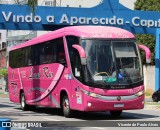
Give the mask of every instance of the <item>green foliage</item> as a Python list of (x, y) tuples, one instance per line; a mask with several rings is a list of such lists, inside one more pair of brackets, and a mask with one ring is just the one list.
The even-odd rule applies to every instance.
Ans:
[(151, 96), (152, 94), (148, 92), (147, 93), (146, 91), (145, 96)]
[[(151, 57), (151, 65), (155, 65), (155, 47), (156, 41), (154, 36), (153, 35), (145, 34), (138, 34), (136, 35), (137, 43), (142, 44), (150, 48), (152, 54)], [(142, 63), (145, 64), (146, 64), (146, 60), (144, 51), (140, 51), (141, 53)]]
[[(158, 0), (137, 0), (135, 3), (135, 7), (133, 7), (137, 10), (150, 11), (160, 11), (160, 1)], [(153, 35), (146, 34), (142, 35), (138, 34), (137, 36), (136, 34), (137, 41), (150, 48), (150, 49), (152, 53), (152, 63), (150, 64), (154, 65), (155, 63), (155, 47), (156, 43), (155, 38)], [(142, 54), (142, 62), (145, 63), (145, 57), (143, 51)]]
[(5, 79), (8, 75), (8, 70), (5, 68), (0, 68), (0, 77), (5, 77)]
[(135, 10), (153, 11), (160, 11), (160, 1), (158, 0), (137, 0), (135, 3), (135, 8), (134, 6)]
[[(27, 2), (28, 7), (32, 10), (33, 14), (35, 14), (36, 8), (36, 7), (38, 4), (38, 0), (28, 0), (28, 4)], [(21, 4), (21, 1), (23, 0), (14, 0), (15, 3), (20, 4)], [(2, 0), (0, 0), (0, 5), (2, 2)]]
[[(30, 9), (32, 10), (33, 14), (35, 14), (37, 3), (38, 5), (38, 0), (28, 0), (28, 4), (27, 4)], [(20, 4), (20, 1), (22, 0), (16, 0), (14, 1), (18, 4)]]
[(38, 3), (37, 4), (37, 0), (28, 0), (28, 5), (32, 10), (33, 13), (35, 13), (36, 7)]

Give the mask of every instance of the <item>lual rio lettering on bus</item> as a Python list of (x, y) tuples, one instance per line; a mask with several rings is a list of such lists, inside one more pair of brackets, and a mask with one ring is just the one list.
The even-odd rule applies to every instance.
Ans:
[(157, 18), (157, 20), (147, 19), (141, 19), (141, 17), (136, 16), (130, 19), (132, 20), (128, 21), (125, 21), (125, 19), (117, 17), (118, 16), (113, 16), (109, 18), (107, 17), (100, 17), (102, 18), (94, 17), (85, 17), (69, 16), (66, 14), (64, 14), (58, 18), (60, 20), (55, 19), (55, 17), (54, 15), (50, 15), (46, 16), (45, 20), (42, 20), (42, 17), (39, 15), (33, 15), (33, 13), (31, 13), (27, 15), (16, 15), (11, 12), (5, 13), (7, 12), (2, 11), (2, 15), (5, 22), (10, 22), (23, 23), (25, 22), (30, 23), (34, 22), (36, 23), (40, 23), (44, 21), (48, 22), (49, 23), (55, 23), (71, 25), (78, 25), (76, 24), (85, 25), (91, 25), (89, 24), (98, 25), (124, 25), (131, 24), (136, 27), (142, 26), (143, 27), (149, 27), (147, 28), (154, 27), (160, 27), (160, 19)]
[(44, 67), (37, 72), (35, 72), (34, 68), (31, 68), (30, 70), (29, 77), (27, 78), (32, 79), (40, 79), (41, 77), (44, 78), (52, 78), (53, 77), (53, 73), (54, 72), (50, 71), (49, 67)]
[(43, 67), (43, 68), (38, 70), (37, 72), (36, 69), (32, 68), (30, 68), (28, 76), (27, 75), (27, 71), (23, 71), (19, 72), (21, 73), (21, 78), (35, 79), (46, 78), (53, 78), (53, 72), (48, 68), (50, 67)]

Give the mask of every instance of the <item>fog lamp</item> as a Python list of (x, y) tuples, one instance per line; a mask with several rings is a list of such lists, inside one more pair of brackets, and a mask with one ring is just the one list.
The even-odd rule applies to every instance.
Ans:
[(91, 107), (92, 105), (92, 103), (88, 102), (88, 107)]

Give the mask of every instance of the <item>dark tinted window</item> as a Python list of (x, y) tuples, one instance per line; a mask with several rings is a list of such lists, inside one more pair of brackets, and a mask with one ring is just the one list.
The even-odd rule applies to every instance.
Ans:
[(64, 49), (63, 38), (59, 38), (54, 40), (44, 42), (39, 44), (28, 47), (23, 48), (21, 49), (15, 50), (10, 52), (9, 57), (9, 61), (10, 67), (14, 68), (18, 68), (23, 67), (34, 65), (47, 64), (51, 63), (58, 62), (62, 64), (66, 63), (65, 53)]
[(72, 45), (77, 44), (79, 44), (79, 38), (74, 36), (68, 36), (66, 37), (68, 49), (70, 58), (71, 65), (73, 74), (79, 81), (83, 82), (83, 76), (82, 67), (79, 54), (77, 50), (76, 49), (72, 47)]
[(66, 59), (65, 54), (63, 40), (62, 39), (58, 39), (56, 42), (55, 40), (56, 44), (57, 57), (57, 61), (63, 64), (64, 63), (66, 63)]
[(31, 46), (31, 51), (32, 59), (31, 57), (32, 61), (32, 65), (39, 65), (40, 63), (39, 52), (39, 48), (40, 44), (36, 44), (38, 45)]
[(74, 52), (76, 51), (72, 46), (72, 45), (77, 44), (79, 44), (79, 38), (74, 36), (67, 36), (66, 38), (67, 42), (68, 50), (70, 58), (70, 60), (73, 60)]
[(55, 57), (56, 53), (54, 48), (56, 48), (56, 43), (55, 45), (54, 41), (50, 41), (48, 42), (47, 42), (40, 44), (39, 48), (40, 64), (52, 63), (56, 61), (56, 55)]
[(27, 47), (25, 48), (24, 49), (24, 65), (22, 66), (27, 66), (32, 65), (32, 58), (31, 51), (31, 47)]
[(16, 68), (20, 66), (21, 68), (23, 66), (23, 62), (22, 62), (24, 54), (23, 51), (25, 49), (17, 49), (19, 50), (15, 50), (11, 52), (10, 53), (10, 58), (9, 56), (10, 65), (11, 67)]

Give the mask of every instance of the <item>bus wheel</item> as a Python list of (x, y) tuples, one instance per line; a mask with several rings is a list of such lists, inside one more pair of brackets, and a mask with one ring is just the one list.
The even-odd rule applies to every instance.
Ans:
[(66, 94), (63, 98), (63, 100), (62, 104), (63, 106), (62, 105), (63, 110), (63, 112), (64, 116), (69, 118), (70, 116), (71, 118), (72, 112), (71, 108), (70, 110), (70, 105), (69, 100), (67, 95)]
[(23, 111), (27, 110), (28, 106), (26, 103), (25, 96), (23, 92), (22, 91), (20, 98), (21, 107)]
[(118, 111), (110, 111), (111, 116), (114, 117), (118, 117), (122, 114), (122, 110)]

